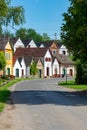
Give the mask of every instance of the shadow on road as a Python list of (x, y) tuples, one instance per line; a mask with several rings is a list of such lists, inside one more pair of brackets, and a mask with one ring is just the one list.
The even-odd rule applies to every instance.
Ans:
[(58, 105), (73, 106), (83, 106), (87, 105), (87, 98), (85, 98), (83, 93), (81, 92), (76, 92), (78, 91), (74, 92), (58, 91), (47, 91), (35, 90), (31, 90), (29, 91), (14, 91), (11, 96), (12, 99), (14, 104), (21, 104), (34, 105), (38, 105), (51, 104)]

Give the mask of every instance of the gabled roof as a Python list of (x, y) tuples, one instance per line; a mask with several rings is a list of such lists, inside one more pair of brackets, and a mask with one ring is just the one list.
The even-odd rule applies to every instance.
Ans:
[(24, 57), (24, 59), (26, 67), (30, 66), (31, 63), (33, 59), (28, 57)]
[(0, 40), (0, 50), (3, 50), (4, 52), (7, 42), (10, 40), (6, 37), (1, 37)]
[(55, 57), (56, 57), (59, 63), (66, 65), (73, 65), (74, 64), (73, 61), (71, 61), (68, 57), (63, 54), (59, 54), (57, 53), (52, 56)]
[(10, 40), (13, 45), (14, 46), (16, 42), (17, 42), (19, 38), (18, 37), (14, 38), (10, 39)]
[(49, 48), (17, 48), (17, 49), (14, 54), (14, 57), (17, 57), (15, 58), (20, 57), (44, 57), (48, 49)]
[(30, 43), (32, 39), (26, 39), (21, 41), (23, 42), (23, 43), (25, 47), (27, 47), (29, 43)]
[(42, 45), (42, 43), (44, 47), (46, 47), (50, 48), (53, 43), (55, 43), (59, 49), (61, 46), (63, 44), (54, 40), (52, 40), (50, 41), (43, 42), (39, 45)]

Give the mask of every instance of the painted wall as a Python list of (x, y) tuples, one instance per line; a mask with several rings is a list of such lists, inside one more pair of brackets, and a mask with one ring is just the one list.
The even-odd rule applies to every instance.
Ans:
[(10, 71), (10, 75), (13, 75), (13, 51), (9, 42), (7, 42), (7, 44), (5, 48), (5, 53), (6, 61), (5, 74), (8, 75), (8, 68)]
[[(44, 60), (44, 77), (48, 77), (52, 76), (52, 60), (51, 54), (50, 54), (49, 50), (48, 50), (45, 55)], [(46, 58), (50, 58), (51, 60), (51, 61), (46, 61)], [(49, 75), (47, 75), (47, 68), (49, 68)]]
[(25, 47), (23, 43), (20, 38), (19, 38), (14, 45), (14, 53), (18, 47), (23, 47), (24, 48)]
[[(58, 59), (55, 59), (52, 66), (52, 74), (55, 75), (56, 74), (55, 70), (56, 71), (58, 72), (56, 73), (59, 74), (59, 64), (57, 60)], [(56, 70), (54, 69), (58, 69)]]
[(63, 45), (62, 45), (59, 50), (59, 54), (63, 54), (63, 52), (64, 50), (66, 54), (64, 55), (69, 55), (67, 51), (67, 48)]
[(31, 48), (37, 48), (37, 47), (34, 41), (32, 39), (26, 48), (30, 47)]

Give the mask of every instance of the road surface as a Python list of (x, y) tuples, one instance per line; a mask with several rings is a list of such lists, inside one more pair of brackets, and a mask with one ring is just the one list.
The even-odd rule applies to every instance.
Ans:
[[(13, 109), (10, 109), (11, 124), (10, 126), (10, 123), (8, 128), (7, 126), (7, 129), (12, 130), (87, 130), (87, 98), (83, 97), (82, 97), (74, 90), (72, 90), (58, 86), (58, 83), (59, 79), (39, 79), (37, 80), (32, 80), (22, 81), (13, 86), (14, 91), (13, 92), (11, 96), (11, 106), (13, 106)], [(14, 112), (11, 113), (11, 110), (12, 111)]]

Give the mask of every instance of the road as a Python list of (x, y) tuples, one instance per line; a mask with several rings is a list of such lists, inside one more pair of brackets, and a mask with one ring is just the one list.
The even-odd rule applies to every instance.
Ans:
[(39, 79), (37, 80), (29, 80), (18, 83), (14, 86), (14, 90), (11, 96), (12, 101), (14, 108), (13, 113), (14, 111), (13, 121), (14, 126), (13, 126), (8, 130), (12, 129), (13, 130), (87, 130), (87, 98), (86, 98), (79, 96), (79, 94), (73, 90), (72, 90), (58, 86), (58, 79)]

